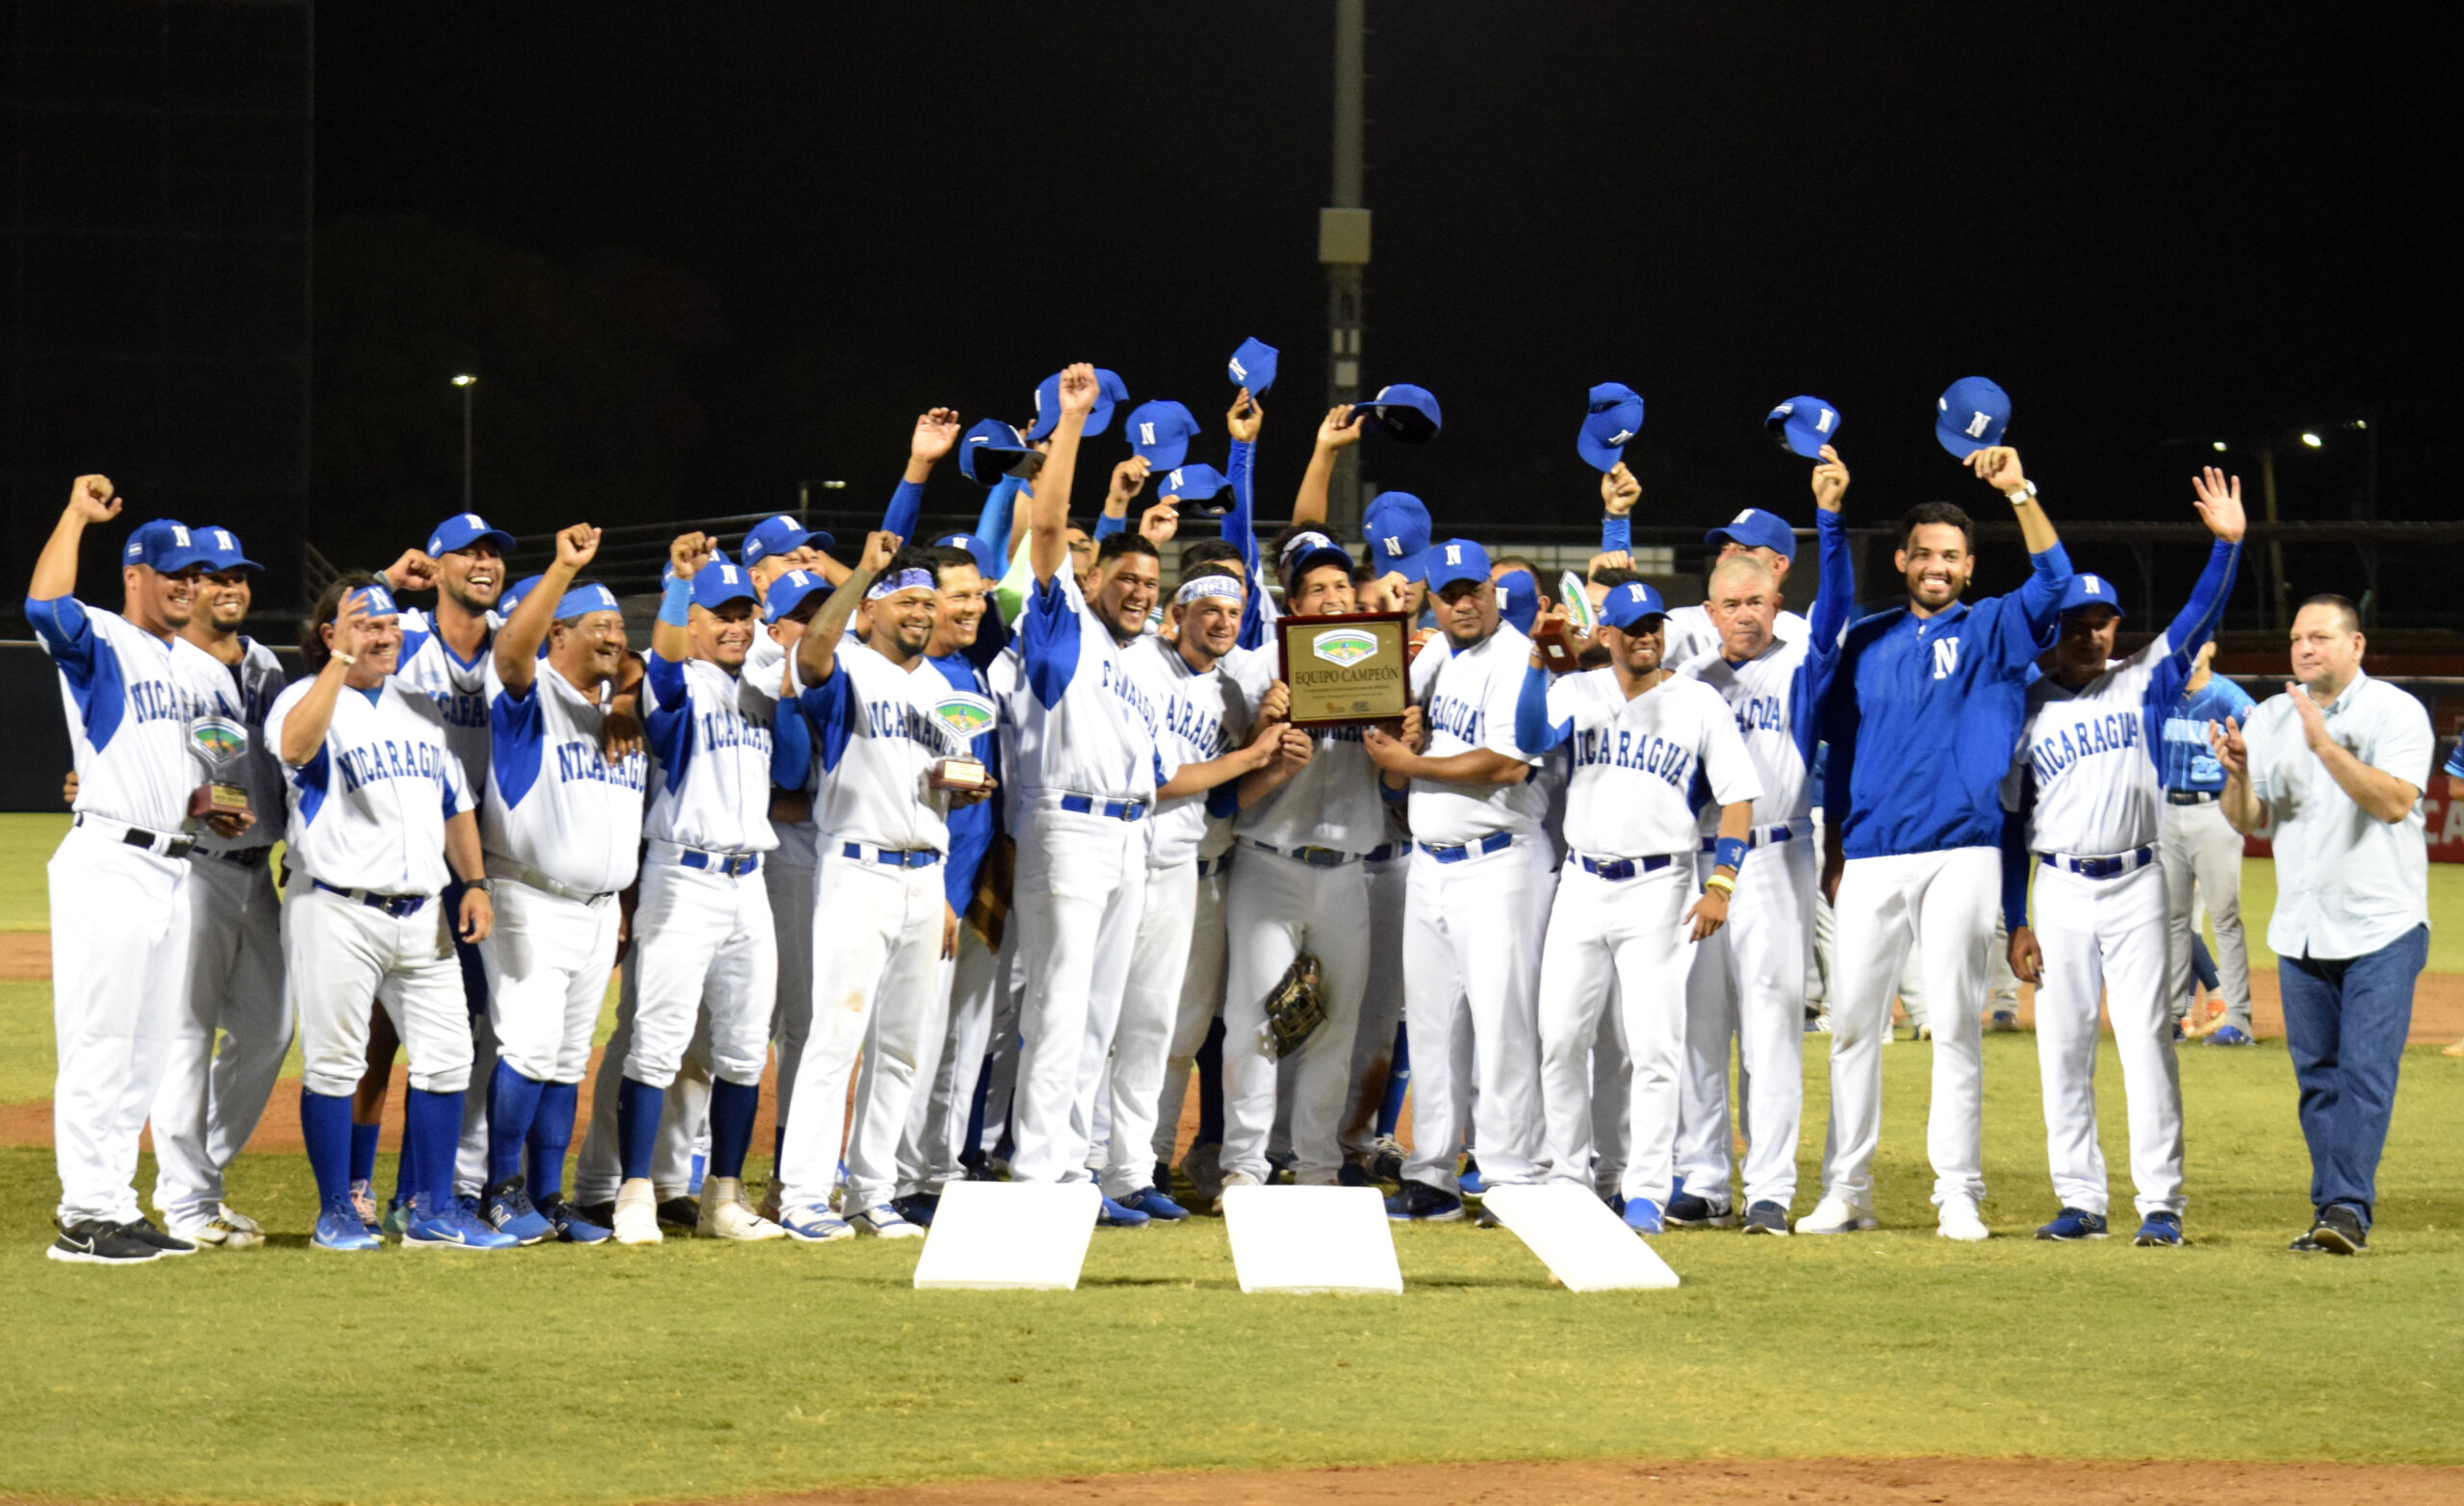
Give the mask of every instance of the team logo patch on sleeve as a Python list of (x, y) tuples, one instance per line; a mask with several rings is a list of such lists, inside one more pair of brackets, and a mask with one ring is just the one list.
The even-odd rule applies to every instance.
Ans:
[(1375, 637), (1361, 629), (1348, 627), (1331, 629), (1318, 634), (1310, 641), (1313, 656), (1342, 668), (1348, 668), (1373, 656), (1379, 651)]
[(995, 720), (995, 708), (988, 698), (966, 692), (954, 692), (934, 703), (933, 714), (949, 732), (963, 744), (989, 728)]

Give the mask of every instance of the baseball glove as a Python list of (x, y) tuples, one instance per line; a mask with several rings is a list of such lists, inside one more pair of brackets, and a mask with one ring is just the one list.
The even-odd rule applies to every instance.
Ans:
[(1278, 1059), (1301, 1046), (1325, 1020), (1318, 958), (1305, 954), (1297, 956), (1266, 1001), (1266, 1021), (1270, 1053)]

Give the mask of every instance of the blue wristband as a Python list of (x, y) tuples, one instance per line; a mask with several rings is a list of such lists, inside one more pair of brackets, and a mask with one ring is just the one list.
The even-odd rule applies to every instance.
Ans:
[(1729, 867), (1733, 872), (1740, 871), (1749, 850), (1749, 845), (1743, 838), (1718, 837), (1714, 846), (1714, 867)]
[(680, 626), (689, 625), (689, 606), (693, 598), (693, 587), (690, 578), (671, 576), (666, 582), (657, 618), (660, 623)]
[(1390, 803), (1401, 803), (1407, 800), (1411, 792), (1408, 784), (1399, 788), (1389, 786), (1381, 778), (1378, 781), (1379, 793), (1384, 800)]

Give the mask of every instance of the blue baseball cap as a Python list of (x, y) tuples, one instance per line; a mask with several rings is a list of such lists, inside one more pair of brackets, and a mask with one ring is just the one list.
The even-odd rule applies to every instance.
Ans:
[(1395, 384), (1382, 388), (1373, 399), (1353, 404), (1351, 411), (1354, 417), (1367, 413), (1380, 429), (1399, 440), (1409, 443), (1423, 443), (1437, 436), (1443, 424), (1438, 401), (1426, 389), (1407, 384)]
[(1588, 413), (1578, 434), (1577, 450), (1584, 461), (1604, 473), (1613, 469), (1622, 459), (1622, 448), (1635, 436), (1644, 421), (1645, 406), (1643, 397), (1623, 384), (1606, 383), (1591, 388), (1588, 397)]
[(1749, 508), (1739, 513), (1730, 523), (1709, 531), (1705, 537), (1705, 544), (1715, 547), (1732, 542), (1748, 549), (1768, 549), (1793, 563), (1795, 545), (1794, 534), (1786, 521), (1768, 511)]
[(263, 570), (259, 563), (245, 557), (237, 536), (218, 525), (205, 525), (192, 531), (192, 537), (201, 549), (207, 574), (214, 574), (239, 569)]
[(969, 480), (989, 489), (1005, 475), (1014, 473), (1022, 457), (1034, 454), (1028, 440), (1015, 426), (995, 419), (985, 419), (972, 425), (959, 443), (959, 468)]
[(1527, 570), (1516, 568), (1507, 571), (1494, 578), (1502, 620), (1511, 624), (1520, 631), (1528, 632), (1538, 614), (1540, 599), (1537, 579)]
[(356, 600), (370, 618), (398, 616), (399, 608), (389, 590), (381, 581), (348, 591), (344, 599), (346, 602)]
[(1484, 549), (1478, 543), (1466, 539), (1453, 539), (1432, 545), (1428, 553), (1426, 579), (1431, 592), (1436, 593), (1452, 584), (1464, 581), (1487, 581), (1491, 575), (1491, 563)]
[(203, 563), (208, 554), (194, 543), (192, 531), (174, 520), (159, 519), (144, 523), (132, 533), (123, 550), (123, 565), (142, 565), (164, 574), (174, 574)]
[(1805, 458), (1819, 458), (1821, 447), (1835, 441), (1840, 422), (1836, 409), (1819, 397), (1799, 395), (1776, 406), (1766, 417), (1765, 427), (1779, 445)]
[(1168, 471), (1180, 467), (1186, 457), (1189, 442), (1201, 431), (1187, 406), (1171, 400), (1153, 400), (1140, 405), (1130, 413), (1125, 429), (1134, 453), (1149, 462), (1151, 469)]
[(1213, 467), (1200, 463), (1191, 464), (1174, 468), (1167, 473), (1158, 489), (1158, 496), (1168, 498), (1199, 500), (1215, 498), (1226, 490), (1230, 484), (1227, 477)]
[(1228, 361), (1228, 377), (1237, 387), (1245, 387), (1253, 398), (1263, 399), (1276, 378), (1278, 350), (1252, 337), (1245, 340)]
[(829, 583), (819, 573), (798, 569), (784, 573), (770, 583), (765, 600), (764, 621), (774, 624), (793, 614), (802, 603), (816, 592), (825, 592), (831, 589)]
[(943, 536), (933, 541), (934, 547), (962, 549), (971, 556), (980, 574), (989, 580), (996, 579), (1002, 573), (1002, 562), (997, 551), (989, 542), (976, 535), (962, 532)]
[(1283, 545), (1278, 566), (1288, 588), (1310, 571), (1323, 566), (1338, 565), (1345, 569), (1348, 577), (1353, 563), (1352, 555), (1326, 534), (1314, 530), (1307, 530), (1295, 535)]
[(490, 526), (478, 514), (461, 513), (448, 519), (433, 528), (424, 552), (433, 557), (460, 550), (483, 540), (494, 542), (500, 554), (511, 554), (517, 543), (509, 532)]
[(1649, 584), (1638, 581), (1630, 581), (1611, 587), (1602, 607), (1601, 621), (1623, 631), (1630, 628), (1648, 618), (1667, 615), (1660, 594)]
[(1373, 563), (1380, 574), (1399, 573), (1414, 582), (1426, 579), (1426, 558), (1432, 526), (1427, 509), (1417, 497), (1401, 492), (1380, 493), (1369, 505), (1362, 525), (1370, 547)]
[(691, 578), (693, 603), (712, 611), (731, 600), (757, 599), (747, 571), (719, 555), (700, 565)]
[(517, 610), (521, 600), (532, 591), (537, 588), (544, 579), (544, 574), (533, 574), (518, 582), (509, 590), (501, 594), (497, 608), (500, 619), (510, 620)]
[(2080, 573), (2074, 574), (2061, 600), (2059, 612), (2063, 614), (2089, 606), (2102, 606), (2112, 609), (2118, 617), (2124, 613), (2118, 592), (2110, 581), (2093, 574)]
[(745, 564), (749, 567), (769, 556), (792, 552), (806, 546), (815, 536), (793, 518), (782, 514), (763, 522), (746, 533), (740, 546)]
[(598, 612), (610, 611), (621, 612), (621, 606), (611, 590), (603, 584), (591, 582), (573, 586), (559, 600), (554, 615), (556, 621), (570, 621)]
[[(1087, 419), (1083, 433), (1090, 437), (1102, 433), (1108, 425), (1115, 406), (1129, 400), (1129, 394), (1121, 378), (1110, 370), (1099, 369), (1095, 372), (1097, 391), (1094, 404)], [(1057, 425), (1060, 415), (1060, 372), (1055, 372), (1038, 386), (1035, 396), (1036, 421), (1023, 436), (1030, 441), (1040, 441), (1049, 436)]]
[(2013, 410), (2009, 396), (1995, 382), (1981, 376), (1968, 376), (1954, 382), (1938, 400), (1937, 439), (1946, 450), (1964, 460), (1979, 449), (2000, 445)]

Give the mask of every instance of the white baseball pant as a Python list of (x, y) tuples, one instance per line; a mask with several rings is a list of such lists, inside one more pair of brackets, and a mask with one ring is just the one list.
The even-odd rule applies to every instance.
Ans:
[(55, 1158), (63, 1191), (56, 1212), (63, 1225), (93, 1220), (126, 1224), (141, 1214), (134, 1184), (142, 1128), (158, 1094), (171, 1024), (187, 1011), (192, 906), (187, 893), (192, 864), (125, 844), (117, 823), (82, 817), (46, 864), (51, 936), (57, 1070), (54, 1097)]
[[(1672, 1184), (1685, 1034), (1685, 983), (1695, 953), (1684, 915), (1694, 894), (1692, 854), (1680, 854), (1658, 868), (1621, 880), (1603, 879), (1569, 860), (1550, 917), (1541, 964), (1538, 1029), (1546, 1176), (1552, 1181), (1594, 1187), (1593, 1057), (1603, 1012), (1613, 996), (1621, 1012), (1630, 1065), (1628, 1105), (1630, 1141), (1621, 1190), (1626, 1198), (1664, 1206)], [(1479, 1142), (1481, 1169), (1487, 1176), (1492, 1154), (1485, 1139)]]
[(305, 1089), (322, 1096), (349, 1098), (367, 1067), (370, 998), (374, 997), (387, 1008), (409, 1058), (408, 1082), (412, 1088), (441, 1094), (462, 1094), (471, 1083), (472, 1044), (463, 983), (441, 905), (433, 900), (407, 916), (394, 917), (340, 895), (318, 889), (303, 876), (292, 877), (282, 917), (286, 980), (299, 1030)]
[(2093, 1081), (2098, 1040), (2099, 1004), (2110, 1014), (2124, 1082), (2135, 1202), (2139, 1214), (2183, 1212), (2183, 1113), (2177, 1063), (2171, 1037), (2173, 997), (2168, 989), (2166, 877), (2157, 863), (2108, 879), (2093, 879), (2040, 863), (2035, 866), (2035, 926), (2045, 968), (2035, 1010), (2050, 1170), (2060, 1205), (2102, 1215), (2108, 1212), (2107, 1167), (2098, 1137)]
[(941, 1051), (927, 1090), (914, 1094), (898, 1154), (898, 1195), (940, 1192), (948, 1183), (964, 1179), (965, 1134), (992, 1029), (996, 990), (1009, 953), (987, 947), (980, 933), (962, 917), (957, 957), (941, 964), (950, 1011)]
[(2159, 852), (2169, 901), (2168, 997), (2178, 1011), (2191, 989), (2191, 961), (2196, 902), (2204, 900), (2217, 937), (2216, 963), (2228, 1019), (2246, 1033), (2251, 1028), (2248, 949), (2240, 909), (2240, 881), (2245, 839), (2228, 825), (2218, 803), (2179, 805), (2169, 803), (2161, 810)]
[(1626, 1046), (1622, 995), (1613, 973), (1591, 1052), (1592, 1186), (1601, 1195), (1622, 1194), (1625, 1171), (1630, 1158), (1632, 1122), (1630, 1112), (1632, 1059)]
[[(1279, 1071), (1289, 1071), (1290, 1136), (1294, 1180), (1300, 1185), (1333, 1185), (1341, 1165), (1340, 1126), (1351, 1078), (1354, 1039), (1371, 954), (1367, 879), (1359, 860), (1322, 867), (1248, 846), (1242, 851), (1227, 888), (1223, 1059), (1224, 1137), (1221, 1167), (1268, 1180), (1270, 1143), (1277, 1119)], [(1265, 1006), (1295, 958), (1304, 953), (1318, 957), (1324, 1022), (1295, 1051), (1279, 1060), (1270, 1049)]]
[(592, 903), (549, 893), (512, 879), (501, 879), (494, 887), (495, 918), (492, 931), (480, 945), (490, 991), (490, 1017), (501, 1060), (533, 1082), (579, 1084), (586, 1075), (591, 1045), (613, 966), (621, 913), (614, 896)]
[[(911, 1014), (940, 982), (939, 954), (946, 906), (939, 865), (911, 868), (877, 861), (866, 847), (859, 857), (842, 856), (840, 843), (827, 843), (816, 875), (817, 912), (810, 918), (815, 964), (812, 1034), (797, 1068), (796, 1108), (783, 1128), (780, 1172), (782, 1207), (826, 1209), (845, 1144), (849, 1081), (868, 1036), (876, 1006)], [(904, 1119), (904, 1103), (887, 1130), (893, 1137)]]
[(639, 972), (640, 1002), (622, 1075), (640, 1084), (664, 1088), (673, 1079), (706, 1011), (711, 1072), (722, 1081), (757, 1087), (766, 1062), (777, 969), (774, 924), (766, 891), (757, 874), (734, 876), (683, 866), (673, 844), (653, 841), (645, 859), (633, 925), (635, 939), (629, 970)]
[[(1881, 1124), (1881, 1045), (1895, 986), (1912, 947), (1918, 952), (1929, 987), (1942, 1000), (1975, 1001), (1983, 989), (1999, 908), (2000, 853), (1995, 847), (1969, 847), (1938, 852), (1848, 859), (1836, 892), (1837, 970), (1832, 981), (1831, 1110), (1823, 1166), (1824, 1191), (1861, 1209), (1872, 1208), (1871, 1168)], [(1934, 1199), (1986, 1196), (1981, 1162), (1981, 1024), (1978, 1009), (1964, 1006), (1935, 1011), (1928, 1147), (1936, 1177)]]
[[(1411, 863), (1405, 925), (1405, 1018), (1412, 1071), (1414, 1143), (1405, 1177), (1451, 1193), (1458, 1189), (1455, 1160), (1468, 1125), (1485, 1182), (1496, 1186), (1538, 1180), (1544, 1149), (1535, 997), (1541, 954), (1540, 933), (1531, 924), (1533, 886), (1545, 870), (1532, 861), (1527, 846), (1538, 838), (1518, 836), (1512, 845), (1445, 863), (1424, 851)], [(1457, 1033), (1471, 1036), (1470, 1072), (1463, 1071), (1455, 1052)]]
[[(931, 967), (927, 973), (885, 987), (874, 1007), (855, 1082), (854, 1109), (845, 1154), (847, 1184), (842, 1203), (849, 1212), (887, 1203), (901, 1191), (899, 1152), (917, 1106), (928, 1106), (933, 1076), (937, 1072), (946, 1042), (951, 1006), (952, 961), (939, 957), (939, 933), (947, 912), (946, 887), (942, 888), (942, 911), (937, 918)], [(938, 881), (944, 876), (937, 867), (930, 871)]]
[[(1730, 1199), (1732, 1157), (1729, 1083), (1730, 1042), (1734, 1037), (1738, 1054), (1739, 1124), (1749, 1142), (1743, 1176), (1745, 1203), (1771, 1201), (1785, 1210), (1794, 1199), (1802, 1103), (1803, 1008), (1816, 881), (1815, 851), (1810, 841), (1793, 840), (1757, 847), (1739, 871), (1726, 927), (1702, 944), (1688, 979), (1686, 1064), (1676, 1165), (1683, 1191), (1717, 1202)], [(1713, 858), (1698, 854), (1698, 879), (1709, 877)]]
[(1403, 936), (1412, 851), (1408, 842), (1398, 842), (1396, 855), (1383, 860), (1364, 862), (1369, 910), (1370, 957), (1354, 1040), (1350, 1081), (1343, 1121), (1341, 1146), (1346, 1159), (1367, 1165), (1376, 1153), (1377, 1123), (1389, 1087), (1396, 1040), (1403, 1010)]
[(810, 1028), (813, 993), (812, 946), (816, 869), (781, 860), (775, 852), (762, 863), (761, 876), (772, 915), (776, 962), (771, 1034), (777, 1046), (777, 1068), (774, 1091), (774, 1122), (783, 1126), (791, 1110), (793, 1085)]
[(261, 848), (245, 865), (199, 851), (191, 858), (191, 966), (188, 1007), (171, 1022), (164, 1074), (151, 1115), (158, 1169), (154, 1204), (174, 1225), (212, 1219), (224, 1198), (224, 1172), (251, 1136), (265, 1110), (292, 1038), (294, 1023), (283, 979), (280, 909), (266, 852)]
[[(494, 1026), (487, 1010), (467, 1016), (473, 1042), (473, 1081), (482, 1085), (480, 1091), (465, 1095), (461, 1132), (456, 1147), (453, 1186), (457, 1196), (480, 1196), (488, 1183), (489, 1095), (485, 1085), (492, 1082), (500, 1053)], [(466, 1011), (470, 1008), (466, 983)]]
[(1225, 909), (1229, 881), (1230, 853), (1201, 863), (1194, 886), (1191, 938), (1156, 1105), (1150, 1145), (1156, 1166), (1170, 1166), (1178, 1147), (1178, 1131), (1194, 1074), (1196, 1055), (1223, 1004), (1227, 943)]
[[(572, 1200), (580, 1205), (613, 1201), (623, 1183), (620, 1116), (621, 1084), (636, 1034), (639, 1006), (638, 968), (628, 964), (617, 969), (618, 1002), (615, 1028), (599, 1058), (589, 1117), (577, 1159)], [(706, 1122), (710, 1081), (708, 1018), (703, 1010), (677, 1073), (664, 1095), (652, 1161), (654, 1194), (662, 1201), (690, 1194), (696, 1123)], [(638, 956), (639, 941), (628, 961)]]
[[(1182, 1026), (1184, 984), (1194, 939), (1198, 888), (1197, 860), (1194, 858), (1169, 867), (1147, 869), (1142, 908), (1110, 1056), (1108, 1135), (1096, 1149), (1104, 1195), (1122, 1199), (1154, 1185), (1156, 1161), (1153, 1149), (1165, 1072)], [(1104, 1060), (1097, 1043), (1090, 1039), (1091, 1061)]]
[(1025, 829), (1019, 836), (1014, 907), (1027, 979), (1020, 1004), (1020, 1043), (1014, 1088), (1012, 1179), (1039, 1183), (1090, 1180), (1086, 1166), (1090, 1126), (1081, 1106), (1091, 1043), (1109, 1043), (1117, 1017), (1143, 898), (1145, 833), (1140, 823), (1061, 809), (1058, 793), (1042, 792), (1022, 801)]

